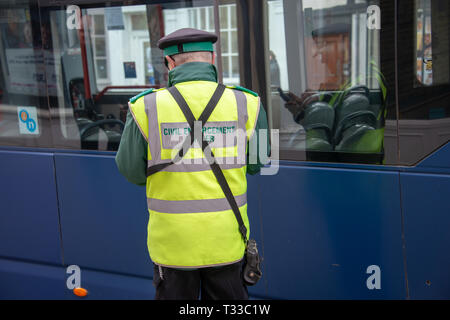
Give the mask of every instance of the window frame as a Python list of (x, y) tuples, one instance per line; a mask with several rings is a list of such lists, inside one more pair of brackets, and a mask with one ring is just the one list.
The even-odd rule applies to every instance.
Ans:
[[(392, 1), (380, 0), (378, 4), (381, 9), (381, 29), (379, 33), (379, 46), (378, 50), (380, 58), (381, 72), (386, 76), (388, 85), (390, 84), (387, 105), (388, 115), (385, 119), (389, 121), (392, 131), (389, 136), (390, 141), (395, 149), (398, 150), (398, 123), (396, 115), (397, 107), (394, 94), (396, 87), (394, 66), (396, 61), (391, 61), (394, 51), (395, 43), (386, 41), (395, 38), (395, 15), (394, 13), (395, 5)], [(340, 164), (373, 164), (377, 157), (372, 158), (369, 154), (359, 153), (349, 153), (333, 151), (331, 152), (314, 152), (306, 150), (293, 150), (280, 147), (279, 158), (286, 161), (305, 162), (333, 163)], [(267, 91), (266, 98), (262, 101), (267, 104), (266, 109), (268, 111), (269, 125), (272, 130), (272, 114), (270, 87), (270, 80), (266, 80), (269, 84)], [(380, 166), (391, 165), (398, 165), (398, 152), (392, 153), (389, 158), (389, 163), (375, 164)], [(299, 45), (300, 50), (299, 57), (305, 57), (306, 53), (303, 44)], [(359, 3), (358, 6), (364, 7), (368, 7), (371, 3)], [(269, 31), (268, 19), (266, 19), (264, 29)], [(302, 32), (304, 26), (301, 26), (297, 32)], [(299, 88), (302, 93), (306, 91), (306, 88)], [(271, 78), (269, 71), (267, 79)], [(290, 69), (289, 64), (289, 57), (288, 60), (288, 69)], [(265, 1), (266, 7), (269, 0)], [(361, 154), (365, 159), (361, 160)], [(368, 82), (369, 88), (372, 83)], [(343, 6), (349, 6), (348, 3)], [(287, 31), (285, 36), (288, 37)]]
[[(421, 85), (416, 87), (417, 82), (416, 77), (416, 54), (417, 48), (416, 37), (417, 29), (416, 25), (417, 21), (417, 14), (415, 6), (415, 1), (401, 0), (397, 0), (399, 8), (406, 14), (398, 15), (398, 34), (410, 34), (410, 37), (398, 37), (398, 56), (402, 59), (398, 61), (397, 70), (399, 76), (397, 84), (398, 86), (398, 92), (397, 97), (398, 101), (399, 139), (399, 148), (400, 152), (399, 164), (407, 166), (415, 166), (450, 141), (428, 148), (428, 145), (424, 146), (426, 151), (419, 157), (412, 159), (404, 157), (404, 153), (401, 152), (406, 144), (402, 138), (411, 135), (405, 131), (404, 124), (408, 121), (426, 121), (422, 124), (417, 124), (425, 130), (432, 128), (430, 124), (427, 128), (427, 121), (434, 121), (429, 119), (418, 119), (406, 113), (412, 110), (414, 106), (409, 106), (409, 101), (422, 101), (424, 97), (437, 97), (433, 100), (444, 97), (450, 95), (450, 83), (446, 83), (428, 86)], [(426, 131), (418, 131), (413, 133), (418, 136)], [(427, 104), (426, 101), (420, 104)], [(401, 132), (406, 132), (403, 136)], [(450, 118), (448, 115), (445, 119)], [(450, 126), (448, 131), (450, 132)]]
[[(96, 8), (92, 9), (88, 9), (87, 14), (90, 18), (92, 25), (90, 29), (85, 26), (85, 30), (89, 30), (88, 34), (90, 42), (92, 53), (92, 61), (94, 65), (95, 85), (98, 91), (107, 86), (111, 84), (111, 73), (109, 60), (110, 56), (108, 48), (109, 44), (109, 40), (107, 34), (106, 19), (105, 12), (104, 8)], [(104, 35), (97, 35), (95, 32), (95, 20), (94, 16), (103, 16)], [(97, 60), (106, 60), (106, 67), (107, 77), (103, 78), (99, 77), (98, 72), (98, 64)], [(96, 39), (104, 39), (105, 45), (105, 56), (97, 56)], [(92, 87), (92, 81), (91, 84)]]

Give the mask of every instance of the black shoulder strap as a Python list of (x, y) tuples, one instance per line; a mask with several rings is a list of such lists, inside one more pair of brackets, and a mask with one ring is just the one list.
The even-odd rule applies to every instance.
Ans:
[[(202, 128), (206, 123), (217, 105), (219, 101), (224, 93), (226, 87), (219, 83), (210, 100), (201, 115), (198, 120), (196, 120), (186, 101), (177, 88), (174, 86), (168, 89), (182, 111), (191, 129), (191, 133), (192, 133), (194, 129), (194, 125), (195, 121), (200, 121)], [(192, 144), (194, 141), (194, 136), (195, 135), (191, 134), (191, 140)]]
[[(191, 129), (191, 133), (193, 130), (195, 121), (197, 121), (191, 111), (185, 100), (181, 94), (175, 86), (173, 86), (167, 89), (171, 94), (181, 109)], [(210, 100), (201, 115), (198, 121), (201, 121), (203, 127), (207, 121), (217, 105), (224, 92), (226, 87), (221, 84), (219, 84)], [(146, 173), (147, 177), (148, 177), (158, 172), (162, 171), (168, 167), (175, 164), (172, 160), (171, 162), (159, 164), (148, 168)], [(186, 148), (183, 147), (179, 152), (178, 155), (181, 160), (184, 156), (184, 152), (188, 151), (194, 142), (194, 137), (195, 136), (191, 135), (191, 141), (190, 145)]]
[[(244, 243), (247, 244), (247, 229), (244, 223), (238, 206), (230, 188), (224, 175), (219, 165), (215, 160), (211, 150), (211, 156), (214, 161), (210, 165), (212, 170), (228, 201), (235, 216), (238, 223), (239, 230), (244, 240)], [(203, 141), (202, 149), (204, 150), (209, 146), (209, 142)]]
[[(216, 107), (226, 88), (223, 84), (219, 84), (212, 97), (198, 120), (196, 120), (184, 98), (175, 86), (169, 88), (169, 91), (172, 95), (185, 116), (191, 129), (190, 133), (191, 141), (191, 147), (194, 142), (195, 137), (194, 132), (194, 125), (195, 121), (200, 121), (203, 127)], [(229, 203), (238, 223), (240, 232), (243, 238), (245, 243), (247, 243), (247, 229), (243, 221), (239, 208), (223, 173), (220, 167), (217, 163), (211, 149), (210, 152), (212, 158), (210, 162), (211, 169), (223, 191)], [(203, 139), (203, 133), (201, 143), (203, 152), (209, 147), (209, 143)], [(183, 150), (180, 150), (179, 155), (183, 157)], [(148, 169), (160, 169), (155, 166)], [(164, 164), (166, 167), (171, 164)], [(146, 175), (150, 175), (148, 171)]]

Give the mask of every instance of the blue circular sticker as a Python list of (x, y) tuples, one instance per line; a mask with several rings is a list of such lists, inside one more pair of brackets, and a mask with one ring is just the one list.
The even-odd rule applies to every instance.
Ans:
[(23, 110), (20, 111), (20, 121), (26, 124), (27, 128), (30, 132), (34, 132), (36, 129), (36, 122), (32, 119), (30, 117), (27, 111), (23, 109)]

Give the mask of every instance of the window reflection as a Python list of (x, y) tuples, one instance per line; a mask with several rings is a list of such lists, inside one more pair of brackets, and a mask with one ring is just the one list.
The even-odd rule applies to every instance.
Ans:
[(416, 36), (417, 42), (417, 50), (416, 54), (417, 66), (416, 64), (417, 81), (421, 84), (429, 86), (433, 84), (432, 52), (432, 37), (431, 14), (431, 1), (416, 1), (417, 9), (416, 7), (417, 17), (417, 22), (416, 20), (417, 30)]
[(312, 30), (310, 35), (305, 36), (305, 47), (307, 54), (306, 59), (308, 88), (311, 90), (337, 90), (344, 85), (349, 80), (350, 74), (350, 24), (336, 24), (324, 27), (319, 27)]
[(269, 15), (269, 49), (268, 53), (272, 93), (271, 106), (271, 117), (272, 127), (280, 129), (280, 149), (291, 158), (297, 160), (307, 160), (357, 162), (381, 164), (384, 162), (385, 122), (388, 89), (380, 64), (380, 30), (367, 28), (368, 7), (378, 3), (373, 1), (361, 1), (357, 3), (337, 0), (333, 1), (321, 1), (313, 0), (283, 1), (268, 1)]
[(58, 79), (58, 75), (54, 72), (54, 66), (59, 64), (46, 49), (51, 48), (52, 44), (49, 34), (49, 25), (44, 25), (39, 29), (39, 13), (36, 6), (29, 5), (25, 0), (19, 6), (12, 3), (0, 4), (0, 145), (15, 145), (37, 147), (48, 147), (52, 145), (52, 139), (47, 101), (47, 95), (55, 92)]
[[(417, 80), (414, 87), (437, 85), (450, 83), (449, 73), (447, 68), (441, 61), (441, 57), (445, 55), (447, 49), (445, 35), (445, 10), (441, 11), (442, 19), (433, 19), (432, 11), (436, 12), (436, 5), (438, 2), (434, 1), (433, 5), (431, 0), (415, 0), (416, 22), (416, 41), (417, 45), (416, 54), (416, 70)], [(433, 55), (436, 59), (434, 66), (433, 64)], [(446, 6), (440, 5), (442, 9)]]
[(450, 5), (448, 0), (415, 0), (406, 4), (408, 11), (412, 14), (408, 17), (401, 17), (399, 23), (404, 26), (405, 30), (412, 32), (417, 36), (400, 40), (399, 54), (403, 59), (400, 65), (399, 75), (399, 128), (400, 160), (402, 164), (414, 165), (428, 156), (450, 141), (450, 51)]
[[(113, 151), (118, 148), (128, 109), (128, 99), (147, 88), (165, 86), (167, 82), (167, 72), (161, 52), (157, 46), (157, 41), (163, 36), (177, 29), (191, 27), (215, 33), (215, 20), (212, 0), (190, 2), (186, 1), (143, 5), (119, 5), (104, 7), (100, 1), (97, 8), (94, 4), (79, 10), (80, 19), (76, 20), (77, 11), (68, 10), (68, 6), (36, 7), (34, 15), (24, 9), (6, 9), (0, 16), (8, 19), (0, 19), (1, 43), (0, 51), (2, 78), (0, 82), (0, 92), (4, 109), (12, 102), (10, 123), (5, 127), (6, 112), (0, 109), (0, 134), (21, 136), (16, 103), (30, 109), (23, 109), (32, 117), (39, 117), (39, 134), (48, 132), (41, 125), (43, 115), (52, 115), (55, 135), (54, 140), (45, 145), (67, 148)], [(219, 7), (223, 50), (222, 57), (223, 80), (224, 84), (239, 84), (239, 50), (237, 42), (236, 5), (232, 0)], [(27, 61), (26, 68), (19, 65), (21, 57)], [(39, 107), (40, 103), (51, 111), (44, 112)], [(26, 121), (24, 112), (21, 117)], [(69, 20), (74, 23), (68, 25)]]

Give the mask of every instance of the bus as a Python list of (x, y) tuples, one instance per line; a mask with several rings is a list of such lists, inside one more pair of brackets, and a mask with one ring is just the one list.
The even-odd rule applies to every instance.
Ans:
[(251, 235), (258, 242), (264, 277), (248, 290), (252, 299), (450, 299), (450, 200), (450, 37), (450, 3), (445, 0), (147, 0), (98, 1), (86, 0), (0, 0), (0, 299), (80, 299), (72, 289), (82, 286), (88, 293), (85, 299), (152, 299), (155, 291), (152, 285), (153, 270), (146, 246), (148, 214), (144, 187), (133, 186), (120, 174), (114, 161), (125, 122), (130, 98), (149, 88), (164, 88), (169, 76), (156, 41), (177, 29), (189, 27), (216, 33), (220, 37), (215, 46), (219, 82), (229, 85), (239, 85), (258, 93), (267, 114), (272, 136), (272, 166), (277, 165), (277, 174), (248, 176), (248, 198)]

